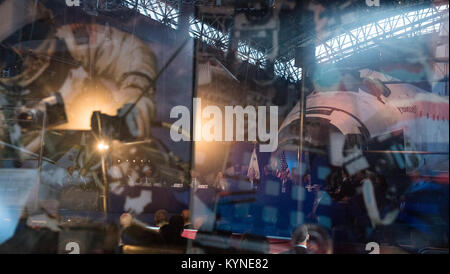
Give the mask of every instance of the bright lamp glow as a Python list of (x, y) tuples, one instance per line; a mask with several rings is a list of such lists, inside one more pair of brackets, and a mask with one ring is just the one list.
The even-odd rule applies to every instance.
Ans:
[(105, 151), (109, 149), (109, 145), (104, 142), (105, 141), (100, 141), (97, 145), (97, 149), (100, 151)]

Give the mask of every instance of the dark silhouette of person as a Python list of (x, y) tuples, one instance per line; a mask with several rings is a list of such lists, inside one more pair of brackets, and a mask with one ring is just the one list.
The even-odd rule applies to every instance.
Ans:
[(160, 228), (160, 232), (166, 244), (166, 245), (173, 246), (186, 246), (187, 244), (187, 239), (181, 236), (184, 229), (184, 220), (182, 216), (178, 215), (174, 215), (169, 219), (169, 223), (165, 225)]
[(301, 225), (296, 228), (292, 234), (291, 241), (292, 247), (291, 249), (287, 251), (282, 253), (283, 254), (308, 254), (310, 253), (307, 248), (307, 243), (309, 239), (309, 235), (307, 226), (305, 225)]

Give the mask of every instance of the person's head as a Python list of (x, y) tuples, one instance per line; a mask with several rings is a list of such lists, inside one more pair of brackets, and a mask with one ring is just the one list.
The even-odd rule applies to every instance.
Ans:
[(183, 218), (184, 222), (184, 224), (188, 224), (189, 222), (190, 217), (190, 213), (188, 209), (184, 209), (181, 213), (181, 217)]
[(69, 166), (67, 169), (69, 175), (71, 176), (72, 175), (74, 171), (74, 167), (73, 166)]
[(256, 176), (256, 172), (254, 168), (252, 166), (249, 170), (249, 175), (250, 179), (255, 179)]
[(162, 209), (156, 211), (154, 218), (155, 225), (159, 227), (163, 225), (168, 223), (168, 214), (166, 210)]
[(303, 178), (303, 182), (309, 184), (311, 184), (311, 175), (312, 174), (308, 173), (304, 175)]
[(132, 215), (128, 213), (123, 213), (120, 217), (120, 225), (124, 227), (125, 228), (129, 227), (130, 225), (131, 227), (132, 221)]
[(306, 225), (301, 225), (296, 228), (292, 234), (291, 240), (293, 245), (295, 246), (298, 245), (304, 245), (306, 246), (308, 239), (309, 241), (309, 236), (308, 229)]
[(308, 249), (311, 253), (316, 254), (332, 254), (333, 250), (333, 244), (330, 236), (327, 230), (321, 226), (316, 224), (309, 224), (308, 227), (308, 233), (310, 237), (308, 241)]
[(153, 173), (153, 170), (151, 165), (146, 165), (145, 167), (144, 165), (142, 172), (143, 170), (144, 175), (147, 177), (151, 177)]
[(219, 180), (223, 179), (223, 174), (220, 170), (217, 174), (216, 179)]

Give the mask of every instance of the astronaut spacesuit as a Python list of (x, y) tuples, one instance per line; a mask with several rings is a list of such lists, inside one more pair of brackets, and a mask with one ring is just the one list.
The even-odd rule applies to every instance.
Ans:
[(110, 115), (116, 115), (118, 109), (129, 103), (133, 103), (142, 92), (147, 92), (125, 119), (135, 138), (144, 138), (150, 135), (150, 122), (155, 114), (152, 83), (156, 75), (156, 58), (149, 46), (135, 36), (112, 27), (95, 24), (72, 24), (56, 27), (53, 21), (51, 12), (39, 2), (28, 0), (2, 0), (0, 4), (0, 17), (2, 21), (0, 28), (1, 53), (0, 58), (0, 104), (4, 107), (0, 111), (0, 137), (4, 139), (7, 128), (11, 139), (5, 141), (24, 148), (29, 151), (37, 152), (41, 144), (37, 134), (27, 138), (17, 133), (17, 125), (11, 123), (4, 106), (17, 106), (17, 102), (12, 103), (11, 100), (40, 100), (56, 92), (60, 93), (63, 99), (67, 116), (67, 123), (57, 126), (57, 129), (89, 130), (92, 111), (98, 111)]

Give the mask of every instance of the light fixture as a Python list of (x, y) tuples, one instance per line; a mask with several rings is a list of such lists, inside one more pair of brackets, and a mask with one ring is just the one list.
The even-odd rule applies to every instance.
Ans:
[(97, 144), (97, 148), (99, 151), (103, 151), (102, 152), (107, 150), (109, 149), (109, 145), (103, 141), (101, 141)]

